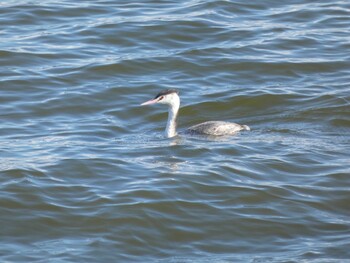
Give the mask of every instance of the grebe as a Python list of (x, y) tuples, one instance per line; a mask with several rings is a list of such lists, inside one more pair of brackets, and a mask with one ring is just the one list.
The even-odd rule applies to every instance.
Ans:
[[(169, 105), (168, 118), (166, 127), (165, 131), (165, 135), (169, 138), (173, 137), (177, 135), (176, 130), (176, 120), (180, 105), (180, 101), (179, 94), (178, 90), (172, 89), (167, 89), (169, 90), (164, 90), (157, 94), (154, 99), (145, 102), (140, 105), (146, 105), (158, 103), (163, 104)], [(230, 122), (218, 121), (209, 121), (189, 127), (184, 133), (194, 134), (211, 135), (219, 136), (228, 135), (233, 135), (242, 130), (251, 130), (247, 125), (241, 125), (234, 123)]]

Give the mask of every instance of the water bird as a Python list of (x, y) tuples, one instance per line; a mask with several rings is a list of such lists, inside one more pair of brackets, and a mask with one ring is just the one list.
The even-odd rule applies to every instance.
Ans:
[[(165, 131), (165, 135), (169, 138), (173, 137), (177, 135), (176, 128), (176, 120), (180, 106), (180, 102), (179, 91), (175, 89), (168, 89), (160, 92), (152, 99), (145, 102), (140, 105), (148, 105), (157, 103), (169, 105), (168, 114), (168, 118)], [(220, 121), (209, 121), (189, 127), (185, 132), (186, 134), (211, 135), (218, 136), (233, 135), (240, 131), (245, 130), (250, 130), (249, 126), (245, 125), (242, 125), (230, 122)]]

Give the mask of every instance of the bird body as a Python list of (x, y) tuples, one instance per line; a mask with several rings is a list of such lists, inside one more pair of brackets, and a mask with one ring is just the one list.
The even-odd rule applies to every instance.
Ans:
[(208, 121), (203, 123), (202, 123), (189, 127), (186, 131), (187, 133), (194, 134), (213, 135), (220, 136), (229, 135), (233, 135), (242, 130), (250, 130), (250, 128), (246, 125), (240, 125), (235, 123), (222, 121)]
[[(146, 105), (158, 103), (163, 104), (169, 105), (168, 114), (168, 119), (165, 131), (165, 135), (169, 138), (173, 137), (177, 135), (176, 130), (176, 120), (178, 113), (180, 105), (180, 99), (178, 95), (178, 91), (174, 89), (167, 89), (169, 90), (164, 90), (157, 94), (154, 99), (145, 102), (140, 105)], [(189, 127), (184, 133), (191, 134), (212, 135), (216, 136), (233, 135), (242, 130), (251, 130), (247, 125), (242, 125), (230, 122), (218, 121), (209, 121)]]

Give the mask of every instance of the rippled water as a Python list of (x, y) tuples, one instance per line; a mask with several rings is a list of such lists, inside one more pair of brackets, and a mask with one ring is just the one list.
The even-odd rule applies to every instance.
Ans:
[[(0, 188), (0, 262), (350, 262), (350, 105), (350, 3), (346, 1), (199, 1), (101, 1), (0, 1)], [(180, 89), (182, 104), (179, 121), (179, 129), (208, 120), (227, 120), (249, 125), (252, 130), (229, 138), (178, 137), (167, 140), (163, 135), (167, 109), (161, 106), (143, 107), (138, 106), (164, 88)]]

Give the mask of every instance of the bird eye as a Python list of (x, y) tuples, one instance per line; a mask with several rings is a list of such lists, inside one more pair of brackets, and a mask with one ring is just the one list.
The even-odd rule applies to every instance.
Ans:
[(159, 101), (163, 100), (164, 96), (160, 96), (158, 100)]

